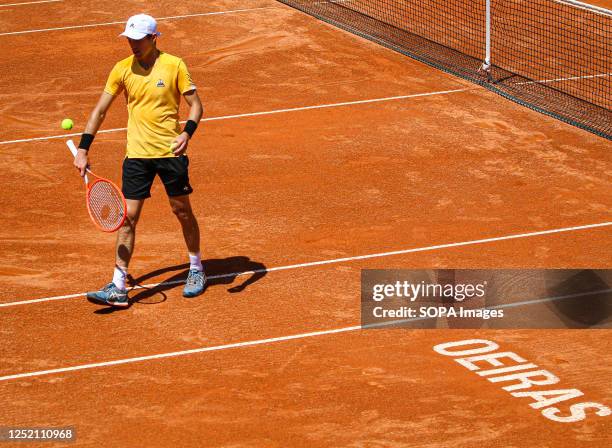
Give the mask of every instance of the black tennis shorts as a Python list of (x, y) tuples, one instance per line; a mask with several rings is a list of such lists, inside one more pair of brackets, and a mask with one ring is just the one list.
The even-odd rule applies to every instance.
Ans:
[(127, 158), (123, 160), (122, 181), (122, 190), (126, 199), (145, 199), (151, 197), (150, 190), (156, 174), (162, 180), (168, 196), (179, 196), (189, 194), (193, 192), (189, 182), (188, 171), (189, 160), (185, 154), (178, 157), (158, 158)]

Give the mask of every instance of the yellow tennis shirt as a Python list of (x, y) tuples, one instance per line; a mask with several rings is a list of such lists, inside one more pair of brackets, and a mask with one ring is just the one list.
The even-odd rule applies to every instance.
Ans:
[(181, 133), (179, 121), (179, 105), (181, 95), (196, 88), (185, 64), (182, 59), (161, 51), (154, 65), (149, 71), (142, 68), (133, 55), (117, 63), (111, 71), (104, 90), (108, 94), (115, 96), (123, 91), (127, 101), (128, 114), (126, 158), (154, 158), (175, 157), (170, 148), (173, 139)]

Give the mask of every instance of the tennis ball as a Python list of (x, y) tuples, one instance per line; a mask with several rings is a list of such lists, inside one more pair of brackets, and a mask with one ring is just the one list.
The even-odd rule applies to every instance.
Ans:
[(68, 118), (62, 120), (61, 125), (62, 129), (67, 130), (68, 130), (72, 129), (74, 124), (72, 120)]

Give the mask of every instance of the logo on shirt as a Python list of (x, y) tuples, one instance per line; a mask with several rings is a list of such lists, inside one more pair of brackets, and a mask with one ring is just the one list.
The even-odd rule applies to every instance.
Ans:
[(158, 87), (165, 87), (164, 81), (161, 79), (159, 79), (156, 85)]

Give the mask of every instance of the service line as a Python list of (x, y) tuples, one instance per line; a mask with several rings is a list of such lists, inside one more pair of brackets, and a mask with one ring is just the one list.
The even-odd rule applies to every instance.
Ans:
[[(287, 270), (341, 263), (415, 253), (496, 242), (539, 236), (578, 231), (612, 226), (612, 221), (600, 223), (530, 232), (489, 238), (450, 243), (414, 248), (349, 257), (324, 260), (255, 270), (222, 274), (208, 277), (210, 279), (216, 279), (225, 278)], [(73, 294), (42, 298), (0, 303), (0, 308), (31, 304), (82, 297), (86, 294), (82, 292)], [(176, 281), (157, 283), (137, 286), (129, 289), (153, 288), (159, 286), (184, 283), (181, 279)]]
[(0, 7), (18, 6), (27, 5), (37, 4), (46, 3), (60, 2), (64, 0), (38, 0), (40, 1), (23, 2), (19, 3), (5, 4), (0, 4)]
[[(252, 117), (292, 112), (356, 105), (390, 101), (422, 97), (450, 94), (455, 93), (478, 89), (478, 87), (472, 87), (450, 90), (438, 91), (398, 96), (377, 98), (364, 100), (358, 100), (345, 102), (296, 107), (266, 111), (239, 114), (205, 118), (199, 120), (203, 122)], [(5, 141), (0, 141), (0, 145), (4, 145), (27, 142), (66, 138), (81, 135), (81, 133), (66, 134), (29, 138)], [(98, 134), (125, 131), (126, 127), (101, 130), (96, 133)], [(184, 119), (181, 124), (186, 122)]]

